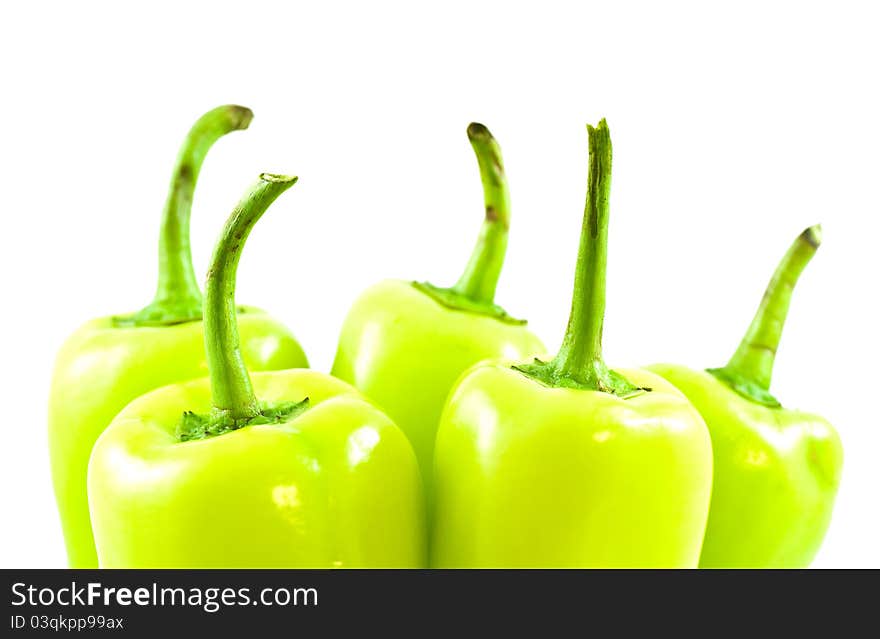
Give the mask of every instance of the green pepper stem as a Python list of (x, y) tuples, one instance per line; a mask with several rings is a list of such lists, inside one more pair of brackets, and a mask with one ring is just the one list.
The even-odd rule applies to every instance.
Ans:
[(769, 283), (756, 313), (738, 348), (722, 371), (746, 379), (765, 391), (769, 391), (775, 358), (789, 308), (792, 294), (799, 277), (816, 252), (821, 242), (821, 225), (815, 225), (804, 230), (793, 243), (779, 264)]
[(204, 334), (213, 405), (215, 409), (226, 413), (234, 420), (251, 418), (259, 414), (259, 408), (241, 352), (236, 314), (235, 295), (236, 273), (243, 247), (251, 230), (274, 200), (295, 183), (298, 178), (264, 173), (246, 193), (228, 219), (216, 244), (207, 278), (205, 293)]
[(190, 221), (193, 196), (203, 162), (209, 150), (218, 139), (230, 132), (247, 128), (253, 117), (252, 111), (244, 106), (226, 105), (211, 110), (199, 118), (188, 133), (179, 151), (173, 173), (170, 187), (163, 213), (159, 241), (159, 270), (156, 294), (152, 303), (131, 318), (133, 324), (169, 324), (198, 320), (202, 315), (202, 296), (192, 263), (190, 240)]
[(552, 364), (558, 375), (576, 382), (580, 387), (627, 396), (639, 389), (606, 367), (602, 353), (602, 341), (606, 296), (607, 245), (612, 158), (612, 145), (606, 121), (602, 119), (595, 128), (588, 125), (589, 145), (589, 165), (587, 194), (578, 254), (570, 316), (561, 347)]
[(466, 132), (477, 157), (484, 194), (485, 214), (483, 224), (475, 247), (464, 271), (452, 290), (475, 301), (489, 303), (493, 302), (507, 247), (510, 215), (510, 200), (500, 147), (488, 129), (480, 123), (471, 123)]

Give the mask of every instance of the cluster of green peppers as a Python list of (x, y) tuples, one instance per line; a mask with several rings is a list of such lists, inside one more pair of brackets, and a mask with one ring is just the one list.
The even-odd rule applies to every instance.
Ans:
[(639, 369), (610, 369), (601, 357), (612, 146), (605, 120), (590, 128), (588, 186), (569, 322), (559, 352), (550, 358), (538, 337), (493, 301), (507, 245), (511, 209), (500, 149), (488, 130), (478, 123), (468, 126), (485, 193), (485, 217), (476, 247), (460, 279), (448, 289), (425, 282), (388, 280), (371, 287), (356, 302), (343, 325), (331, 376), (310, 370), (303, 350), (288, 329), (263, 311), (235, 305), (236, 271), (247, 236), (271, 203), (297, 181), (295, 177), (263, 173), (232, 212), (216, 244), (203, 296), (194, 275), (189, 244), (189, 219), (195, 184), (205, 154), (222, 135), (248, 126), (253, 114), (244, 107), (223, 105), (197, 120), (179, 154), (161, 224), (158, 287), (154, 300), (140, 312), (92, 320), (71, 336), (58, 355), (51, 389), (49, 427), (53, 479), (70, 563), (73, 567), (797, 567), (809, 565), (828, 527), (843, 460), (836, 432), (821, 417), (784, 409), (769, 391), (772, 366), (795, 282), (820, 243), (818, 226), (800, 234), (778, 268), (743, 341), (726, 367), (699, 371), (666, 364)]

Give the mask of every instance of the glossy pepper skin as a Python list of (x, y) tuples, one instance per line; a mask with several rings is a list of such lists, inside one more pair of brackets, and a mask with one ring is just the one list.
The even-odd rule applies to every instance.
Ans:
[(785, 408), (769, 393), (772, 368), (794, 286), (801, 272), (820, 245), (820, 227), (806, 229), (793, 244), (773, 276), (749, 330), (730, 362), (723, 369), (697, 370), (674, 364), (657, 364), (648, 368), (671, 382), (685, 394), (704, 418), (712, 436), (715, 474), (709, 517), (700, 562), (702, 568), (806, 568), (817, 553), (829, 524), (842, 469), (843, 455), (841, 442), (834, 428), (820, 416)]
[(463, 275), (452, 288), (439, 288), (427, 283), (393, 280), (384, 281), (366, 290), (352, 307), (343, 324), (332, 374), (350, 383), (380, 405), (404, 431), (415, 449), (424, 478), (429, 479), (437, 424), (449, 390), (466, 369), (482, 360), (501, 357), (518, 359), (545, 353), (544, 345), (525, 325), (524, 321), (514, 319), (494, 303), (494, 297), (506, 250), (509, 222), (509, 196), (499, 147), (484, 125), (473, 123), (466, 130), (478, 160), (485, 197), (485, 215), (480, 237)]
[(465, 374), (452, 392), (442, 414), (436, 442), (434, 473), (435, 504), (431, 559), (433, 567), (641, 567), (696, 568), (706, 521), (712, 480), (712, 456), (709, 435), (699, 414), (675, 387), (646, 370), (609, 370), (601, 357), (601, 338), (604, 314), (611, 143), (604, 119), (596, 128), (589, 127), (590, 149), (589, 185), (569, 324), (559, 354), (549, 361), (535, 360), (518, 363), (482, 362)]
[[(136, 397), (161, 386), (207, 374), (202, 321), (202, 297), (193, 270), (189, 241), (189, 221), (193, 192), (203, 159), (214, 142), (226, 133), (246, 128), (253, 114), (244, 107), (229, 105), (209, 111), (194, 124), (180, 151), (163, 217), (160, 239), (159, 282), (154, 302), (134, 315), (104, 317), (86, 322), (62, 346), (56, 358), (49, 401), (49, 437), (52, 477), (71, 568), (96, 568), (97, 558), (89, 516), (86, 481), (88, 461), (94, 442), (120, 410)], [(302, 348), (284, 325), (256, 308), (243, 308), (241, 315), (241, 345), (246, 362), (255, 370), (271, 370), (308, 366)]]
[(367, 567), (421, 567), (425, 561), (424, 507), (418, 465), (408, 441), (392, 421), (348, 384), (319, 372), (300, 370), (256, 373), (251, 381), (239, 348), (234, 297), (235, 277), (240, 253), (250, 231), (265, 210), (296, 178), (264, 174), (231, 215), (216, 247), (205, 292), (205, 346), (210, 377), (160, 388), (130, 403), (96, 442), (89, 467), (89, 499), (101, 567), (178, 567), (201, 568), (236, 567), (292, 568)]

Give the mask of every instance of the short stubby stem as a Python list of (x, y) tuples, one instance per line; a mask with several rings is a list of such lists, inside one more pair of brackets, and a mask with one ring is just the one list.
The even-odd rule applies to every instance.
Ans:
[(209, 150), (219, 138), (233, 131), (247, 129), (254, 115), (249, 108), (235, 105), (225, 105), (206, 112), (192, 127), (179, 150), (162, 218), (159, 242), (159, 269), (157, 289), (153, 301), (146, 307), (131, 317), (119, 319), (118, 323), (126, 325), (167, 325), (198, 320), (202, 318), (202, 296), (192, 263), (190, 240), (190, 220), (194, 191), (203, 162)]
[(236, 274), (242, 250), (251, 230), (273, 201), (297, 181), (296, 177), (268, 174), (262, 174), (241, 200), (229, 218), (215, 247), (205, 289), (204, 332), (209, 375), (214, 408), (236, 422), (259, 416), (260, 410), (241, 352), (236, 314), (235, 293)]
[(793, 290), (801, 274), (816, 252), (821, 242), (821, 225), (815, 225), (804, 230), (793, 243), (779, 264), (769, 283), (756, 313), (738, 348), (724, 368), (709, 370), (721, 379), (733, 380), (742, 385), (769, 392), (775, 358), (789, 308)]
[(492, 305), (506, 252), (510, 219), (510, 198), (499, 145), (487, 128), (480, 123), (472, 123), (468, 126), (467, 133), (477, 158), (484, 195), (484, 221), (475, 247), (465, 270), (452, 290), (476, 302)]

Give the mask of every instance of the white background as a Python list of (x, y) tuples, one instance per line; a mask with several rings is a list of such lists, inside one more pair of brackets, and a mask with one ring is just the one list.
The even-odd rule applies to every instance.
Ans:
[(268, 309), (291, 325), (317, 369), (329, 369), (342, 317), (359, 290), (384, 277), (423, 278), (445, 285), (457, 278), (474, 241), (482, 214), (481, 187), (464, 128), (473, 119), (489, 125), (504, 149), (514, 206), (511, 241), (497, 300), (513, 314), (530, 318), (533, 328), (555, 350), (565, 325), (585, 187), (586, 123), (608, 117), (615, 151), (605, 347), (609, 363), (620, 366), (667, 360), (702, 367), (724, 363), (744, 330), (776, 262), (802, 228), (822, 221), (826, 242), (800, 281), (779, 355), (773, 391), (785, 404), (823, 414), (837, 426), (845, 443), (846, 463), (834, 520), (815, 566), (880, 566), (880, 410), (877, 403), (880, 121), (878, 21), (869, 3), (739, 2), (721, 10), (712, 3), (453, 3), (238, 3), (7, 3), (0, 12), (0, 182), (2, 189), (0, 364), (3, 422), (0, 450), (0, 566), (52, 567), (65, 564), (48, 471), (45, 406), (53, 354), (68, 333), (89, 317), (133, 310), (149, 301), (154, 288), (157, 226), (176, 149), (194, 118), (213, 106), (234, 101), (255, 109), (251, 130), (221, 140), (206, 160), (193, 211), (192, 235), (197, 268), (203, 274), (215, 235), (244, 188), (263, 170), (299, 174), (302, 180), (273, 207), (252, 235), (240, 268), (239, 299)]

